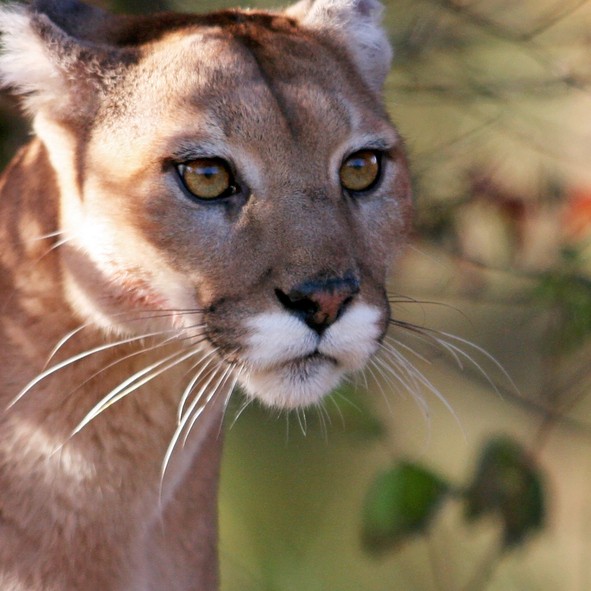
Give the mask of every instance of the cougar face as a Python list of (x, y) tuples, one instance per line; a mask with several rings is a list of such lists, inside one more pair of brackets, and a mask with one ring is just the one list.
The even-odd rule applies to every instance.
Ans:
[[(89, 8), (63, 16), (48, 2), (45, 13), (29, 17), (18, 11), (4, 17), (46, 56), (49, 45), (59, 49), (27, 76), (13, 66), (24, 61), (23, 48), (14, 43), (3, 59), (5, 79), (28, 93), (28, 108), (35, 113), (35, 130), (48, 149), (60, 191), (60, 230), (65, 235), (61, 260), (69, 302), (81, 317), (111, 333), (140, 334), (155, 326), (178, 330), (235, 368), (247, 392), (274, 406), (291, 407), (313, 403), (337, 385), (343, 374), (361, 368), (377, 348), (390, 316), (384, 286), (387, 269), (404, 242), (410, 215), (409, 178), (402, 144), (382, 105), (380, 91), (391, 54), (383, 32), (374, 24), (376, 5), (367, 0), (347, 5), (301, 2), (282, 14), (228, 11), (205, 17), (172, 16), (128, 22)], [(89, 27), (79, 14), (95, 17), (96, 27)], [(30, 63), (36, 52), (28, 48), (26, 56)], [(350, 48), (342, 37), (348, 26)]]
[(173, 310), (172, 328), (181, 329), (238, 369), (245, 391), (273, 406), (292, 407), (314, 403), (336, 386), (344, 374), (361, 368), (375, 351), (390, 316), (384, 286), (389, 265), (403, 243), (409, 218), (409, 181), (402, 143), (377, 97), (336, 42), (324, 39), (321, 33), (299, 27), (293, 17), (252, 13), (224, 13), (206, 26), (191, 25), (157, 35), (140, 49), (95, 107), (91, 123), (83, 129), (63, 115), (37, 117), (36, 130), (49, 147), (62, 191), (61, 213), (65, 235), (64, 266), (70, 300), (82, 316), (110, 331), (138, 333), (157, 321), (137, 320)]

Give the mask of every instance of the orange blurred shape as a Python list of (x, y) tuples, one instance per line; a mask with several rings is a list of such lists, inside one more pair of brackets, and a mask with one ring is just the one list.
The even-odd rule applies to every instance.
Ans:
[(591, 233), (591, 188), (579, 189), (571, 191), (566, 206), (563, 219), (563, 224), (564, 232), (567, 238), (578, 240), (585, 237)]

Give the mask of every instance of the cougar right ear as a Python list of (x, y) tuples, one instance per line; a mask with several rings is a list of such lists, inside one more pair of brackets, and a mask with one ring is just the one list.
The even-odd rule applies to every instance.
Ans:
[(0, 8), (0, 32), (2, 36), (2, 54), (0, 58), (0, 84), (23, 96), (23, 103), (27, 111), (34, 115), (42, 110), (48, 110), (52, 115), (68, 119), (86, 115), (96, 103), (96, 98), (114, 84), (125, 67), (136, 58), (131, 50), (123, 50), (84, 39), (85, 32), (89, 31), (89, 19), (84, 17), (94, 18), (96, 25), (107, 19), (108, 14), (74, 0), (61, 1), (41, 0), (27, 6), (15, 5)]
[(321, 30), (341, 44), (349, 54), (359, 73), (372, 91), (380, 93), (391, 64), (392, 50), (387, 35), (381, 24), (383, 8), (379, 0), (302, 0), (286, 10), (286, 14), (296, 19), (303, 25), (312, 29)]

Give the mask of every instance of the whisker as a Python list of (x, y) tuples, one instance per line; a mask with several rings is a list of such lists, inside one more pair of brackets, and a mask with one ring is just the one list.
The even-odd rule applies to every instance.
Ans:
[(400, 352), (391, 347), (385, 347), (386, 350), (396, 358), (399, 362), (398, 366), (404, 369), (407, 376), (411, 377), (435, 396), (439, 400), (440, 400), (454, 418), (463, 433), (463, 427), (456, 413), (451, 405), (437, 387)]
[(46, 239), (55, 237), (60, 236), (65, 234), (65, 231), (61, 230), (56, 231), (52, 232), (46, 234), (37, 236), (30, 238), (25, 239), (22, 241), (23, 243), (41, 241)]
[(205, 371), (215, 359), (213, 356), (220, 348), (216, 348), (210, 351), (195, 364), (191, 368), (191, 370), (195, 369), (198, 365), (202, 363), (209, 357), (209, 359), (201, 369), (192, 377), (182, 395), (178, 406), (177, 417), (177, 423), (180, 424), (184, 413), (184, 407), (195, 385)]
[(426, 357), (418, 352), (408, 345), (399, 340), (394, 338), (390, 335), (386, 335), (384, 341), (395, 348), (399, 347), (407, 351), (414, 356), (423, 362), (429, 365), (432, 364), (431, 360)]
[[(170, 441), (164, 456), (161, 469), (160, 488), (160, 498), (162, 498), (164, 480), (168, 466), (180, 437), (191, 419), (194, 411), (199, 416), (217, 391), (212, 388), (212, 393), (208, 395), (202, 406), (198, 409), (197, 407), (203, 394), (211, 382), (222, 368), (224, 367), (221, 365), (212, 371), (210, 376), (197, 393), (193, 401), (177, 426)], [(224, 375), (228, 372), (232, 370), (232, 366), (228, 366)]]
[(420, 391), (421, 385), (427, 385), (423, 382), (428, 379), (399, 351), (388, 343), (382, 343), (381, 346), (382, 350), (387, 352), (400, 370), (404, 372), (405, 378), (404, 378), (399, 374), (395, 374), (402, 382), (404, 384), (408, 385), (409, 383), (406, 379), (410, 380), (411, 388), (410, 387), (411, 392)]
[(327, 396), (327, 400), (330, 401), (335, 408), (338, 415), (340, 419), (343, 430), (346, 428), (346, 423), (345, 418), (341, 409), (340, 406), (335, 399), (337, 396), (342, 399), (349, 402), (348, 399), (337, 390), (331, 393)]
[(388, 353), (393, 365), (391, 365), (384, 359), (378, 355), (376, 356), (374, 366), (385, 382), (391, 386), (396, 392), (404, 396), (407, 392), (411, 393), (417, 401), (421, 400), (420, 392), (420, 388), (415, 377), (408, 370), (406, 361), (398, 356), (396, 352), (391, 351), (386, 347), (385, 343), (380, 343), (381, 350)]
[(410, 324), (403, 321), (391, 320), (391, 324), (401, 328), (418, 337), (423, 339), (427, 342), (440, 346), (452, 356), (460, 369), (463, 370), (464, 366), (461, 360), (462, 357), (471, 363), (478, 371), (499, 396), (500, 393), (498, 388), (481, 364), (459, 346), (449, 342), (449, 340), (455, 341), (465, 346), (473, 349), (494, 365), (494, 366), (504, 377), (515, 391), (519, 394), (519, 389), (511, 377), (498, 360), (483, 348), (468, 340), (453, 334), (442, 331), (431, 329)]
[(307, 435), (307, 429), (308, 429), (306, 413), (304, 408), (299, 409), (299, 407), (296, 411), (296, 417), (297, 417), (300, 428), (303, 435), (305, 438)]
[(416, 402), (425, 418), (429, 419), (430, 413), (428, 404), (421, 392), (421, 383), (407, 365), (412, 365), (395, 351), (387, 349), (382, 342), (382, 351), (388, 353), (392, 362), (401, 371), (398, 372), (383, 359), (378, 356), (375, 363), (380, 363), (386, 372), (391, 375), (397, 382), (388, 381), (395, 391), (403, 394), (410, 393), (414, 401)]
[[(183, 446), (185, 445), (189, 435), (199, 417), (217, 393), (226, 383), (232, 375), (234, 369), (233, 365), (229, 365), (213, 387), (211, 393), (206, 398), (202, 405), (193, 412), (191, 420), (186, 430), (185, 436), (183, 440)], [(197, 398), (198, 400), (201, 396), (201, 393)], [(188, 411), (189, 415), (193, 411)], [(224, 366), (220, 366), (219, 370)]]
[(459, 308), (453, 305), (447, 303), (434, 300), (427, 300), (417, 299), (410, 296), (398, 295), (389, 295), (387, 299), (389, 303), (394, 305), (401, 304), (413, 304), (429, 306), (435, 306), (453, 311), (458, 313), (465, 318), (469, 317)]
[[(466, 346), (470, 347), (482, 355), (492, 363), (501, 373), (509, 383), (514, 390), (519, 394), (519, 389), (511, 377), (498, 360), (483, 348), (470, 341), (449, 333), (441, 331), (438, 333), (448, 339), (454, 340)], [(462, 356), (472, 363), (479, 371), (487, 381), (495, 390), (500, 395), (499, 391), (494, 383), (483, 368), (472, 357), (459, 347), (443, 340), (435, 338), (438, 342), (442, 341), (441, 344), (445, 347), (445, 343), (455, 351), (458, 355)]]
[(376, 374), (374, 371), (374, 367), (381, 376), (381, 369), (377, 365), (375, 361), (376, 357), (371, 358), (365, 369), (369, 372), (373, 380), (377, 385), (383, 399), (387, 407), (390, 414), (392, 414), (392, 410), (389, 398), (384, 390), (382, 385), (382, 381)]
[(227, 409), (231, 398), (239, 379), (239, 377), (243, 370), (243, 366), (238, 367), (238, 364), (234, 364), (234, 368), (233, 379), (225, 399), (223, 402), (222, 411), (222, 419), (219, 424), (218, 437), (220, 436), (222, 431)]
[(39, 263), (42, 259), (53, 251), (57, 249), (65, 244), (69, 242), (74, 238), (71, 237), (67, 237), (57, 241), (48, 249), (37, 259), (33, 262), (33, 265)]
[[(174, 334), (173, 336), (169, 337), (163, 341), (156, 344), (128, 354), (104, 366), (99, 370), (95, 372), (75, 388), (68, 393), (69, 396), (78, 390), (102, 373), (134, 357), (152, 352), (156, 350), (169, 345), (178, 340)], [(196, 345), (202, 343), (205, 339), (204, 339), (194, 344)]]
[(322, 400), (315, 406), (321, 427), (321, 431), (324, 439), (327, 441), (328, 439), (328, 426), (332, 424), (330, 416), (325, 406), (324, 400)]
[[(231, 386), (227, 396), (224, 402), (222, 414), (222, 419), (225, 418), (228, 407), (230, 400), (235, 388), (238, 383), (240, 376), (245, 370), (244, 364), (235, 362), (234, 364), (234, 379)], [(219, 426), (221, 430), (223, 423), (223, 419)]]
[(42, 369), (45, 370), (53, 358), (62, 347), (74, 336), (92, 324), (89, 322), (81, 325), (68, 333), (63, 337), (59, 340), (50, 353)]
[[(48, 365), (51, 360), (57, 353), (70, 339), (83, 330), (94, 325), (91, 321), (86, 323), (82, 324), (62, 337), (54, 347), (50, 353), (44, 367)], [(129, 311), (112, 313), (112, 317), (122, 317), (128, 315), (136, 315), (143, 313), (151, 315), (147, 317), (138, 317), (125, 320), (128, 322), (139, 322), (148, 319), (171, 317), (172, 313), (168, 313), (160, 315), (159, 312), (147, 311), (143, 311)], [(201, 328), (205, 325), (196, 325), (188, 328)], [(180, 330), (175, 328), (173, 329), (169, 329), (169, 332), (177, 332)], [(163, 333), (167, 331), (162, 331)]]
[(120, 346), (139, 341), (146, 338), (163, 334), (162, 330), (157, 332), (131, 337), (96, 347), (73, 356), (49, 368), (42, 372), (25, 386), (23, 390), (10, 402), (6, 409), (8, 410), (21, 400), (27, 393), (43, 380), (51, 375), (64, 368), (83, 359), (95, 354)]
[[(36, 259), (30, 261), (27, 265), (32, 269), (38, 264), (49, 254), (54, 250), (58, 248), (70, 240), (72, 238), (67, 238), (58, 241)], [(5, 300), (0, 310), (0, 311), (5, 312), (3, 311), (8, 310), (14, 299), (17, 297), (18, 291), (16, 285), (10, 294)], [(28, 241), (24, 241), (25, 244)]]
[[(391, 366), (383, 359), (378, 356), (376, 359), (376, 364), (381, 364), (384, 370), (381, 374), (397, 393), (405, 394), (410, 393), (413, 400), (418, 406), (427, 421), (430, 417), (430, 410), (427, 402), (421, 392), (421, 385), (417, 379), (400, 360), (392, 359), (395, 365), (404, 375)], [(391, 375), (395, 382), (393, 382), (387, 377)], [(388, 406), (390, 410), (389, 403), (388, 398)]]
[[(253, 404), (254, 399), (249, 396), (244, 395), (244, 400), (232, 421), (229, 428), (232, 429), (237, 422), (241, 415), (245, 412), (247, 408)], [(239, 370), (239, 374), (243, 372), (244, 367)]]
[(201, 350), (192, 349), (188, 352), (184, 351), (174, 353), (150, 365), (135, 373), (120, 384), (99, 401), (89, 412), (73, 431), (71, 436), (75, 435), (108, 408), (126, 396), (145, 384), (194, 355)]

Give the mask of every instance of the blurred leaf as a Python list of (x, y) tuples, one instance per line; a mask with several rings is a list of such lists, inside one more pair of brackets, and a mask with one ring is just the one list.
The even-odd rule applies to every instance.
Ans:
[(376, 553), (390, 549), (414, 534), (423, 532), (429, 525), (437, 509), (450, 487), (445, 481), (425, 468), (409, 462), (403, 462), (378, 476), (370, 488), (366, 497), (363, 515), (363, 539), (365, 547), (371, 552)]
[(503, 545), (508, 547), (520, 544), (529, 533), (543, 526), (545, 513), (544, 490), (540, 470), (520, 444), (508, 438), (501, 437), (491, 440), (485, 447), (478, 462), (475, 476), (466, 494), (466, 516), (471, 521), (486, 514), (498, 515), (502, 521), (504, 530)]
[[(540, 279), (534, 295), (540, 302), (553, 308), (557, 315), (554, 331), (553, 345), (562, 353), (571, 351), (591, 336), (591, 280), (575, 271), (565, 270), (561, 270), (544, 274)], [(575, 266), (578, 258), (572, 249), (564, 249), (563, 254), (563, 267)]]

